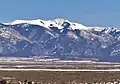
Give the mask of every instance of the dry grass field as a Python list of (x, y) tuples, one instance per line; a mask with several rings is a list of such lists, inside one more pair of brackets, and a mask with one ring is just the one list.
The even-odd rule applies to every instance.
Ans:
[[(99, 84), (101, 83), (104, 84), (104, 83), (107, 84), (107, 82), (115, 82), (115, 81), (119, 82), (115, 84), (119, 84), (120, 74), (120, 72), (88, 72), (90, 71), (84, 72), (59, 72), (43, 71), (0, 71), (0, 75), (1, 79), (4, 78), (4, 80), (6, 76), (6, 78), (8, 77), (13, 78), (15, 79), (11, 79), (9, 80), (18, 81), (23, 81), (27, 80), (30, 81), (39, 82), (39, 84), (78, 84), (82, 83), (83, 84), (87, 83), (88, 84), (92, 84), (96, 82)], [(6, 80), (8, 80), (7, 78)], [(110, 84), (112, 83), (108, 83)]]

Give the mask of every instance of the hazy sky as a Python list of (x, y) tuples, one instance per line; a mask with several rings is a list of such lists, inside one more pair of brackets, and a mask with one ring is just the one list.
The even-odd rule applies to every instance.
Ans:
[(120, 0), (0, 0), (0, 22), (6, 22), (18, 19), (35, 19), (39, 18), (44, 19), (53, 19), (59, 17), (64, 18), (66, 19), (75, 21), (86, 25), (95, 26), (105, 26), (120, 27)]

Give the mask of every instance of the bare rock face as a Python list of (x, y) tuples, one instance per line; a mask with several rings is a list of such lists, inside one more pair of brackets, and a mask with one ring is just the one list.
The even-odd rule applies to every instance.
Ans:
[(0, 26), (0, 56), (13, 56), (18, 57), (41, 56), (49, 56), (53, 58), (68, 59), (80, 59), (84, 58), (89, 59), (97, 59), (107, 61), (120, 61), (120, 29), (118, 28), (113, 28), (107, 27), (109, 28), (99, 27), (88, 27), (75, 23), (70, 22), (66, 20), (62, 20), (62, 21), (59, 19), (51, 21), (50, 20), (46, 22), (41, 20), (27, 21), (21, 22), (22, 21), (17, 21), (17, 23), (11, 24), (13, 23), (5, 24), (1, 23)]

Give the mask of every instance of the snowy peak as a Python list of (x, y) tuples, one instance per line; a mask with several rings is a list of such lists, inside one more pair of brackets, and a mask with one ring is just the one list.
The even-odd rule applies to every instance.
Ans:
[(46, 28), (53, 27), (57, 27), (59, 29), (65, 28), (63, 27), (67, 24), (69, 24), (70, 29), (75, 30), (75, 29), (79, 29), (88, 30), (88, 27), (85, 26), (81, 24), (72, 22), (69, 21), (61, 18), (55, 18), (57, 19), (49, 20), (43, 20), (39, 19), (35, 20), (16, 20), (12, 22), (8, 23), (4, 23), (2, 24), (9, 25), (13, 25), (20, 24), (24, 24), (22, 23), (27, 24), (38, 25), (42, 26)]
[(31, 24), (29, 25), (34, 25), (43, 26), (41, 27), (46, 28), (50, 30), (51, 28), (55, 28), (55, 27), (59, 29), (61, 33), (63, 30), (64, 32), (64, 28), (66, 32), (66, 29), (75, 30), (76, 29), (81, 30), (85, 30), (89, 31), (87, 30), (91, 31), (92, 30), (97, 32), (101, 32), (101, 31), (105, 33), (116, 32), (120, 32), (120, 29), (118, 28), (104, 27), (91, 27), (85, 26), (81, 24), (74, 22), (72, 22), (68, 20), (66, 20), (62, 18), (55, 18), (57, 19), (49, 20), (43, 20), (39, 19), (33, 20), (16, 20), (9, 23), (3, 23), (1, 24), (10, 25), (25, 24), (25, 27), (27, 23), (27, 25)]
[(57, 18), (53, 20), (50, 21), (57, 23), (55, 24), (60, 25), (61, 25), (65, 22), (67, 22), (67, 20), (61, 18)]

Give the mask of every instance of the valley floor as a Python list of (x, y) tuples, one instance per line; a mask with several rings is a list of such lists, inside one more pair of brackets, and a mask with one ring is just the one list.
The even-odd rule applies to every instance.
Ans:
[(78, 71), (91, 70), (112, 70), (110, 69), (120, 70), (120, 63), (104, 62), (87, 61), (64, 61), (58, 60), (60, 61), (0, 61), (0, 68), (3, 69), (10, 68), (11, 70), (11, 68), (15, 69), (13, 68), (22, 69), (73, 69), (71, 70), (75, 69), (78, 69)]
[(18, 84), (18, 82), (22, 82), (23, 83), (25, 81), (33, 81), (37, 83), (35, 84), (97, 84), (95, 83), (102, 84), (107, 84), (109, 81), (109, 84), (115, 83), (118, 84), (120, 83), (120, 63), (114, 63), (104, 62), (100, 62), (82, 61), (51, 61), (43, 62), (25, 61), (1, 61), (0, 64), (0, 80), (5, 80), (10, 82), (12, 82), (8, 84)]

